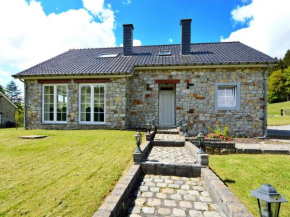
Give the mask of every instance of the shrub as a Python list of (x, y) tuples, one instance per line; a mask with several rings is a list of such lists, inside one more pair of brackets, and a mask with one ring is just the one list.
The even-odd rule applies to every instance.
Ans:
[(218, 139), (226, 141), (231, 141), (232, 139), (229, 135), (229, 127), (226, 126), (224, 129), (225, 130), (221, 130), (220, 126), (217, 125), (216, 129), (209, 129), (214, 132), (207, 134), (205, 138), (208, 139)]
[(8, 121), (4, 124), (5, 128), (12, 128), (16, 127), (15, 122), (12, 122)]

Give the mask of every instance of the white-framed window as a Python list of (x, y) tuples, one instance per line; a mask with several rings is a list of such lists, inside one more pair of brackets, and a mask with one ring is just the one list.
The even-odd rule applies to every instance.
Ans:
[(105, 124), (106, 116), (106, 105), (105, 98), (106, 88), (104, 84), (80, 84), (79, 87), (79, 123), (82, 124)]
[(67, 109), (68, 99), (67, 95), (68, 91), (67, 89), (67, 85), (63, 84), (44, 84), (43, 87), (43, 98), (42, 115), (43, 123), (67, 123)]
[(239, 110), (240, 108), (240, 84), (238, 83), (216, 83), (215, 86), (215, 109), (218, 110)]

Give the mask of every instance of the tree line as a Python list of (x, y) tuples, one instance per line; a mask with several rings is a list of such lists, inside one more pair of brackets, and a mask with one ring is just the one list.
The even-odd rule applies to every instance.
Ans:
[(287, 50), (287, 51), (284, 57), (280, 59), (276, 58), (277, 62), (277, 64), (270, 67), (268, 77), (268, 92), (267, 90), (268, 98), (268, 102), (270, 103), (274, 103), (288, 101), (290, 100), (290, 50)]

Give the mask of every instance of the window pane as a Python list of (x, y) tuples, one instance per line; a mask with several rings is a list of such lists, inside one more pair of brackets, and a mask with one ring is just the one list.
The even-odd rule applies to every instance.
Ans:
[(225, 96), (225, 89), (223, 88), (219, 88), (218, 91), (218, 96)]
[(226, 104), (227, 106), (231, 106), (231, 107), (235, 106), (235, 101), (233, 96), (229, 97), (227, 97), (226, 100)]
[(236, 88), (228, 88), (224, 89), (226, 90), (226, 96), (234, 96), (234, 89)]
[(62, 85), (58, 85), (57, 88), (57, 121), (67, 121), (66, 111), (67, 109), (67, 95), (66, 86)]
[(225, 104), (225, 97), (221, 96), (221, 98), (219, 95), (218, 100), (218, 106), (224, 106)]

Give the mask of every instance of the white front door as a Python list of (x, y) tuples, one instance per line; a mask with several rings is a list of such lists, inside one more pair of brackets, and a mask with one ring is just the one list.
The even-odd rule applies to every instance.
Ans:
[(174, 91), (172, 90), (162, 90), (160, 91), (159, 100), (159, 125), (164, 126), (171, 126), (175, 125), (175, 121), (174, 102)]

